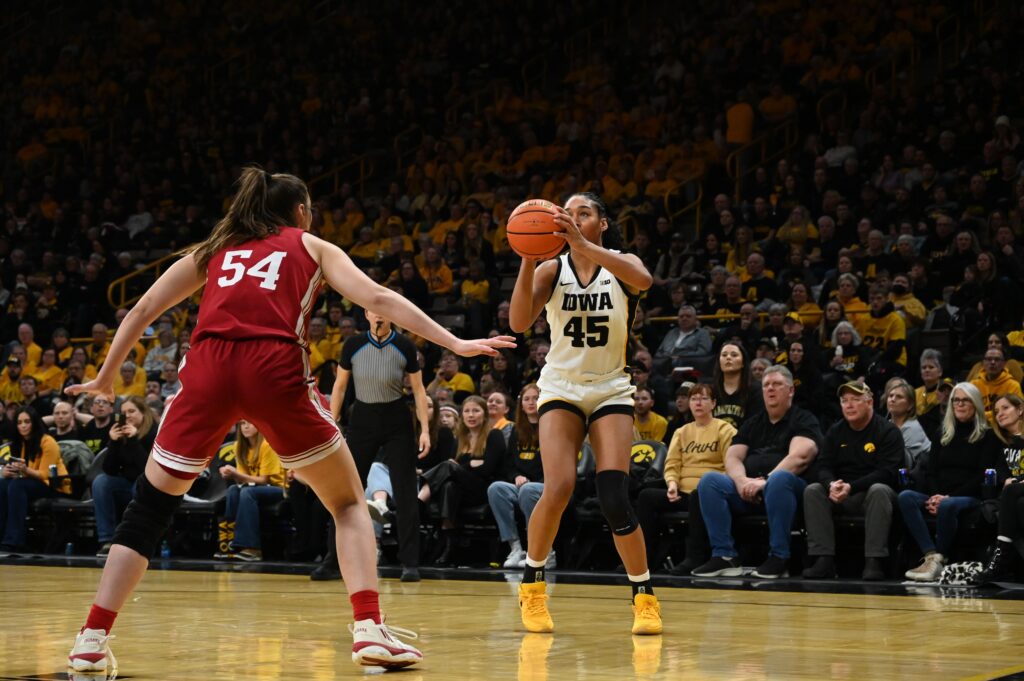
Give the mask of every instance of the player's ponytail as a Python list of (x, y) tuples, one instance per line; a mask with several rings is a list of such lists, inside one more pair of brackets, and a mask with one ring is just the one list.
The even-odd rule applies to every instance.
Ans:
[(291, 225), (293, 218), (293, 212), (297, 204), (309, 202), (309, 194), (305, 183), (294, 175), (279, 173), (273, 175), (256, 166), (249, 166), (244, 168), (238, 181), (238, 189), (225, 216), (218, 222), (207, 239), (187, 249), (185, 253), (192, 253), (200, 270), (204, 270), (211, 257), (224, 247), (276, 234), (281, 226)]
[(610, 215), (606, 206), (601, 198), (596, 194), (592, 192), (580, 192), (573, 195), (573, 197), (580, 196), (592, 204), (593, 208), (597, 211), (600, 218), (607, 220), (608, 224), (608, 228), (602, 233), (601, 240), (601, 245), (605, 248), (612, 250), (621, 251), (624, 249), (624, 241), (621, 229)]

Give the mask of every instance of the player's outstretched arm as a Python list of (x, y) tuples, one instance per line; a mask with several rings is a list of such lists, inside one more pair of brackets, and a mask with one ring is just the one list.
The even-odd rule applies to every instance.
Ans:
[(328, 283), (336, 290), (362, 307), (373, 311), (416, 334), (463, 356), (496, 355), (499, 348), (515, 348), (514, 339), (505, 335), (487, 339), (461, 340), (439, 325), (425, 313), (404, 297), (376, 283), (363, 273), (339, 247), (309, 234), (303, 234), (303, 242), (311, 256), (318, 262)]
[(206, 282), (206, 271), (198, 271), (193, 255), (189, 254), (180, 259), (164, 272), (153, 285), (131, 309), (117, 329), (106, 359), (94, 380), (85, 384), (69, 387), (66, 392), (73, 395), (85, 392), (91, 394), (101, 394), (113, 400), (113, 389), (114, 381), (129, 352), (145, 330), (165, 311), (197, 291)]
[(653, 277), (636, 255), (627, 253), (617, 253), (591, 242), (584, 237), (575, 222), (564, 210), (560, 208), (560, 212), (555, 214), (555, 222), (564, 230), (553, 234), (565, 240), (573, 251), (577, 252), (606, 269), (635, 293), (649, 289), (653, 282)]

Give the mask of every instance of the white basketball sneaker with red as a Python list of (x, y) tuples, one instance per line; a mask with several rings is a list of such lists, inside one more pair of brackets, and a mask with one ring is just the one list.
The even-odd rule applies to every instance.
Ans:
[(414, 647), (397, 639), (396, 635), (414, 640), (419, 637), (415, 632), (383, 624), (377, 624), (371, 619), (365, 619), (349, 625), (349, 630), (353, 636), (352, 658), (355, 663), (365, 666), (376, 666), (392, 669), (403, 668), (420, 662), (423, 658), (422, 653)]
[(109, 647), (109, 642), (115, 636), (108, 636), (104, 630), (84, 629), (77, 635), (74, 647), (68, 657), (68, 667), (78, 672), (105, 672), (108, 668), (116, 669), (117, 663)]

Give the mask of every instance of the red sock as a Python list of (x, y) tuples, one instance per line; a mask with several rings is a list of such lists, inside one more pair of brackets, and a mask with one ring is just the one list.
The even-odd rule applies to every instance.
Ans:
[(356, 621), (371, 619), (377, 624), (381, 624), (381, 618), (379, 604), (379, 595), (377, 591), (369, 590), (364, 590), (350, 595), (350, 601), (352, 605), (354, 617)]
[(111, 630), (118, 613), (103, 608), (95, 604), (93, 604), (88, 615), (86, 623), (84, 628), (102, 630), (109, 634)]

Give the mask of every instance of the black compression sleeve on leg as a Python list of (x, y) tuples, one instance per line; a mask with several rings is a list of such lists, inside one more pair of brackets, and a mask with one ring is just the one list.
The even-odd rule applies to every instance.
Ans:
[(148, 560), (155, 554), (158, 544), (170, 525), (175, 512), (182, 502), (183, 496), (173, 496), (156, 489), (143, 474), (138, 480), (136, 495), (129, 504), (111, 542), (125, 546), (135, 551)]
[(602, 512), (613, 533), (620, 536), (631, 534), (639, 525), (629, 500), (629, 478), (626, 473), (616, 470), (599, 471), (596, 476), (597, 494)]

